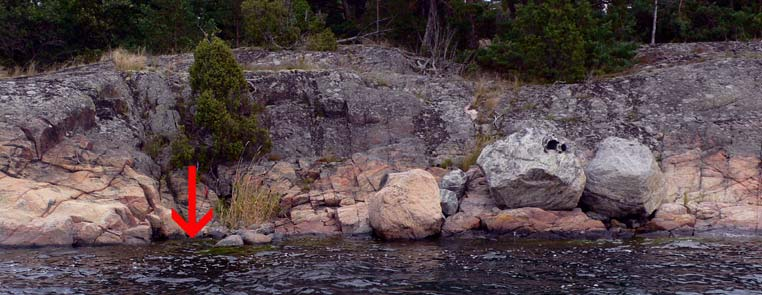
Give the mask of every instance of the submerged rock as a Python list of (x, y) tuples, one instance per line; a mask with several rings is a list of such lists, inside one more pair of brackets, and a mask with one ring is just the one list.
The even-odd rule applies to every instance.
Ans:
[(442, 231), (443, 235), (446, 236), (457, 234), (471, 230), (478, 229), (480, 225), (480, 219), (476, 217), (463, 212), (456, 213), (458, 214), (447, 217), (443, 226)]
[(221, 240), (215, 244), (215, 247), (233, 247), (242, 246), (244, 245), (244, 241), (240, 235), (231, 235)]
[(368, 207), (366, 203), (362, 202), (357, 204), (341, 207), (337, 209), (337, 218), (340, 224), (342, 232), (345, 234), (366, 234), (371, 232), (372, 230), (369, 223), (369, 218)]
[(542, 129), (532, 128), (526, 128), (491, 144), (484, 148), (477, 162), (486, 175), (491, 193), (497, 202), (509, 208), (534, 207), (550, 210), (568, 210), (576, 207), (584, 188), (586, 178), (583, 169), (575, 155), (571, 152), (566, 139), (555, 137)]
[(249, 245), (259, 244), (263, 244), (272, 242), (273, 238), (272, 234), (262, 234), (257, 232), (253, 230), (245, 230), (239, 234), (245, 244), (251, 244)]
[(688, 212), (687, 208), (683, 205), (674, 203), (667, 203), (661, 205), (657, 210), (654, 218), (641, 228), (637, 229), (640, 232), (664, 231), (676, 234), (685, 235), (692, 235), (696, 221), (696, 217)]
[(497, 213), (486, 215), (480, 217), (482, 223), (489, 231), (497, 233), (517, 233), (522, 234), (545, 233), (555, 233), (564, 235), (577, 234), (585, 234), (606, 232), (606, 228), (601, 221), (591, 219), (579, 209), (571, 211), (548, 211), (538, 208), (521, 208), (515, 209), (503, 210)]
[(389, 174), (385, 186), (379, 191), (371, 196), (368, 201), (369, 218), (371, 226), (376, 234), (385, 239), (420, 239), (440, 233), (441, 227), (444, 220), (440, 203), (439, 190), (436, 180), (430, 173), (420, 169), (414, 169), (406, 172)]
[(616, 218), (623, 217), (644, 217), (650, 215), (658, 208), (665, 196), (665, 178), (656, 160), (648, 147), (634, 140), (629, 140), (616, 137), (610, 137), (598, 144), (595, 156), (586, 167), (587, 182), (581, 203), (592, 210), (607, 216)]

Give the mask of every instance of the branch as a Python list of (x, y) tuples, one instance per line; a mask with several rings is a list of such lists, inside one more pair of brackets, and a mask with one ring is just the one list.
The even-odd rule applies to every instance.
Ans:
[(337, 40), (337, 43), (344, 43), (349, 42), (360, 39), (377, 34), (385, 33), (386, 32), (391, 31), (391, 29), (385, 29), (387, 30), (376, 31), (369, 33), (348, 38), (342, 39)]

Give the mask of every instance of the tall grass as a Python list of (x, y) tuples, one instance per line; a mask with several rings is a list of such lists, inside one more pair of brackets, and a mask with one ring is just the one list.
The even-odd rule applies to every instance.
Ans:
[(229, 202), (222, 201), (217, 205), (215, 214), (220, 222), (224, 225), (230, 228), (239, 228), (268, 221), (276, 217), (280, 210), (280, 195), (261, 185), (259, 181), (255, 178), (251, 167), (247, 168), (237, 168), (234, 178), (232, 189), (232, 195)]
[(31, 76), (38, 74), (39, 70), (35, 61), (31, 61), (25, 67), (17, 66), (13, 68), (0, 68), (0, 78), (20, 77)]
[(140, 49), (135, 52), (131, 52), (121, 48), (117, 48), (104, 55), (101, 60), (111, 60), (119, 71), (140, 71), (146, 67), (147, 57), (143, 49)]

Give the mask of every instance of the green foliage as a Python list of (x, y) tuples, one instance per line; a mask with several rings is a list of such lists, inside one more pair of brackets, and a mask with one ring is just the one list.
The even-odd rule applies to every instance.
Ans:
[(150, 138), (145, 144), (144, 142), (143, 151), (153, 159), (157, 159), (161, 151), (167, 144), (167, 140), (164, 137), (155, 135), (150, 137)]
[(454, 166), (452, 159), (448, 158), (447, 157), (440, 165), (440, 167), (444, 169), (449, 169)]
[(549, 0), (539, 4), (530, 3), (518, 9), (516, 18), (510, 25), (510, 30), (505, 35), (496, 37), (491, 46), (479, 52), (477, 59), (483, 65), (497, 70), (514, 74), (528, 80), (573, 82), (584, 79), (588, 72), (604, 72), (616, 70), (627, 66), (634, 53), (635, 45), (630, 43), (616, 40), (612, 27), (612, 23), (593, 11), (588, 3), (583, 1), (576, 4), (561, 0)]
[(313, 35), (317, 40), (309, 39), (308, 46), (318, 46), (322, 48), (330, 47), (330, 37), (335, 40), (335, 36), (328, 36), (324, 31), (325, 27), (324, 16), (313, 13), (307, 0), (295, 0), (291, 1), (279, 0), (244, 0), (241, 7), (245, 22), (246, 40), (248, 44), (273, 48), (292, 48), (300, 44), (303, 35)]
[[(203, 165), (235, 160), (244, 157), (258, 156), (268, 152), (271, 146), (268, 132), (259, 126), (256, 117), (258, 106), (251, 104), (245, 88), (246, 84), (241, 66), (237, 63), (231, 50), (224, 41), (216, 37), (211, 40), (201, 40), (194, 53), (194, 63), (189, 69), (192, 89), (196, 94), (200, 93), (195, 100), (195, 110), (191, 140), (201, 146), (198, 152), (190, 155)], [(178, 143), (177, 155), (178, 161), (188, 160), (187, 154), (188, 150), (182, 148), (182, 143)], [(206, 144), (208, 138), (211, 138), (211, 145)], [(173, 143), (173, 155), (175, 151)], [(182, 141), (182, 137), (177, 141)]]
[[(382, 34), (357, 41), (375, 40), (413, 50), (420, 50), (420, 40), (425, 34), (430, 0), (342, 0), (109, 0), (105, 1), (49, 0), (32, 1), (0, 0), (0, 66), (44, 70), (68, 64), (97, 61), (103, 53), (115, 48), (136, 49), (145, 47), (147, 55), (190, 51), (205, 34), (218, 36), (232, 45), (257, 45), (272, 48), (332, 48), (331, 39), (350, 37), (375, 32), (377, 19)], [(575, 80), (592, 72), (607, 72), (626, 67), (633, 45), (626, 41), (649, 42), (653, 13), (653, 0), (607, 0), (605, 13), (601, 1), (558, 0), (529, 2), (516, 0), (488, 1), (439, 0), (437, 5), (440, 28), (454, 32), (455, 56), (462, 61), (470, 61), (480, 39), (493, 39), (493, 47), (479, 53), (481, 64), (502, 71), (513, 72), (543, 80)], [(762, 38), (762, 2), (746, 0), (726, 1), (683, 0), (679, 1), (659, 1), (659, 15), (656, 42), (678, 42), (744, 40)], [(540, 28), (548, 31), (529, 31), (525, 37), (522, 30)], [(525, 69), (534, 70), (538, 64), (542, 69), (527, 74)], [(584, 54), (580, 53), (580, 38), (584, 44)], [(336, 35), (332, 38), (326, 31), (326, 26)], [(579, 66), (580, 55), (585, 65)], [(534, 47), (530, 42), (541, 42)], [(545, 70), (550, 65), (556, 67)]]
[(337, 48), (337, 41), (335, 36), (331, 30), (326, 28), (322, 31), (318, 33), (312, 35), (308, 37), (307, 44), (307, 49), (314, 51), (335, 51)]
[(210, 96), (221, 99), (225, 102), (226, 107), (230, 110), (236, 110), (241, 107), (242, 102), (240, 99), (241, 91), (246, 84), (243, 74), (243, 70), (236, 60), (229, 46), (221, 39), (214, 37), (211, 41), (205, 40), (199, 42), (194, 52), (194, 62), (189, 70), (191, 87), (195, 93), (202, 93), (205, 91), (211, 91)]
[(134, 40), (135, 45), (148, 47), (154, 52), (181, 52), (191, 49), (196, 42), (202, 37), (201, 32), (197, 27), (197, 20), (190, 0), (153, 0), (148, 3), (139, 6), (140, 15), (137, 19), (137, 30), (140, 40)]
[(196, 105), (196, 113), (194, 120), (196, 126), (208, 129), (215, 134), (224, 132), (230, 118), (230, 116), (226, 109), (224, 101), (214, 98), (212, 90), (206, 90), (197, 98)]
[(188, 138), (184, 132), (184, 128), (182, 128), (176, 138), (172, 141), (171, 146), (171, 150), (172, 154), (170, 162), (172, 166), (176, 168), (181, 168), (193, 164), (193, 161), (195, 153), (194, 148), (192, 147)]
[[(656, 42), (686, 42), (709, 41), (744, 40), (762, 38), (762, 2), (747, 1), (727, 2), (723, 1), (711, 2), (695, 0), (686, 0), (682, 1), (660, 1), (659, 4)], [(636, 21), (635, 31), (642, 42), (650, 42), (653, 17), (653, 0), (635, 0), (632, 4), (632, 14)]]

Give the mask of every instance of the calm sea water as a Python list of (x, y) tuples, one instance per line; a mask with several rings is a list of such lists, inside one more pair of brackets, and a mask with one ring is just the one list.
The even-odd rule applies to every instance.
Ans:
[(390, 243), (370, 240), (332, 239), (303, 239), (270, 246), (229, 249), (211, 248), (212, 241), (168, 242), (142, 247), (96, 247), (72, 248), (0, 249), (0, 294), (328, 294), (656, 294), (762, 294), (762, 239), (726, 239), (718, 240), (543, 241), (531, 240), (446, 240)]

